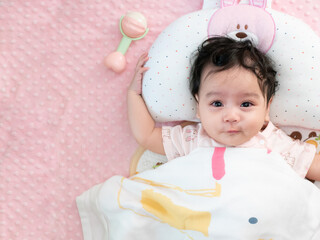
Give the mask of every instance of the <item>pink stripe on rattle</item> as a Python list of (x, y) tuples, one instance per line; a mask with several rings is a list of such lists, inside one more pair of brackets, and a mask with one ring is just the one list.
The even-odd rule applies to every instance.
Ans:
[(214, 150), (214, 152), (212, 158), (212, 170), (213, 178), (217, 180), (220, 180), (225, 174), (225, 168), (224, 155), (226, 148), (224, 147), (216, 147)]

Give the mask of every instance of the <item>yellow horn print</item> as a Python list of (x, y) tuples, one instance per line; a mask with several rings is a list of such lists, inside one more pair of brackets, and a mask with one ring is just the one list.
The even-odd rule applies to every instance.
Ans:
[(164, 195), (159, 193), (154, 192), (152, 189), (147, 189), (142, 192), (141, 203), (144, 209), (148, 212), (159, 218), (163, 222), (164, 222), (177, 229), (184, 230), (190, 230), (202, 232), (206, 236), (208, 236), (208, 229), (210, 224), (211, 218), (210, 212), (202, 211), (197, 211), (181, 206), (174, 204), (171, 199)]
[(308, 140), (305, 142), (313, 145), (314, 145), (317, 149), (318, 145), (317, 141), (313, 140)]

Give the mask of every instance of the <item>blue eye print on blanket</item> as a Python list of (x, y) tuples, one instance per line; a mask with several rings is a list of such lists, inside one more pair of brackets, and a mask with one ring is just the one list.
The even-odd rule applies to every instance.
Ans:
[(249, 219), (249, 223), (252, 224), (257, 224), (258, 223), (258, 219), (254, 217), (252, 217)]

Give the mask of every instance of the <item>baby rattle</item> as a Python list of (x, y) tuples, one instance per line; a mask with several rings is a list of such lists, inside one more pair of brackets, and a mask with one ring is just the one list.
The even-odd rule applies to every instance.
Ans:
[(133, 40), (137, 40), (141, 39), (146, 35), (149, 30), (147, 26), (146, 18), (142, 14), (138, 12), (128, 12), (126, 15), (121, 17), (119, 27), (123, 37), (116, 51), (108, 55), (105, 59), (105, 65), (109, 68), (118, 73), (122, 72), (125, 68), (126, 64), (126, 60), (125, 56), (124, 56), (132, 41)]

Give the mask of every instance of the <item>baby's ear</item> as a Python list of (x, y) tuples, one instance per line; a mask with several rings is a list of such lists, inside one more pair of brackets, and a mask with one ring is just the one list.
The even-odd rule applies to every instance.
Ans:
[(273, 97), (271, 97), (268, 103), (268, 106), (267, 106), (270, 111), (270, 106), (273, 100)]
[(200, 119), (199, 108), (199, 98), (197, 94), (195, 95), (196, 103), (196, 109), (197, 107), (196, 116), (199, 120)]
[(270, 108), (273, 98), (273, 96), (269, 101), (267, 105), (267, 109), (265, 119), (266, 122), (269, 122), (270, 120)]
[(263, 123), (267, 124), (270, 120), (270, 118), (269, 114), (266, 114), (265, 118), (265, 122)]

